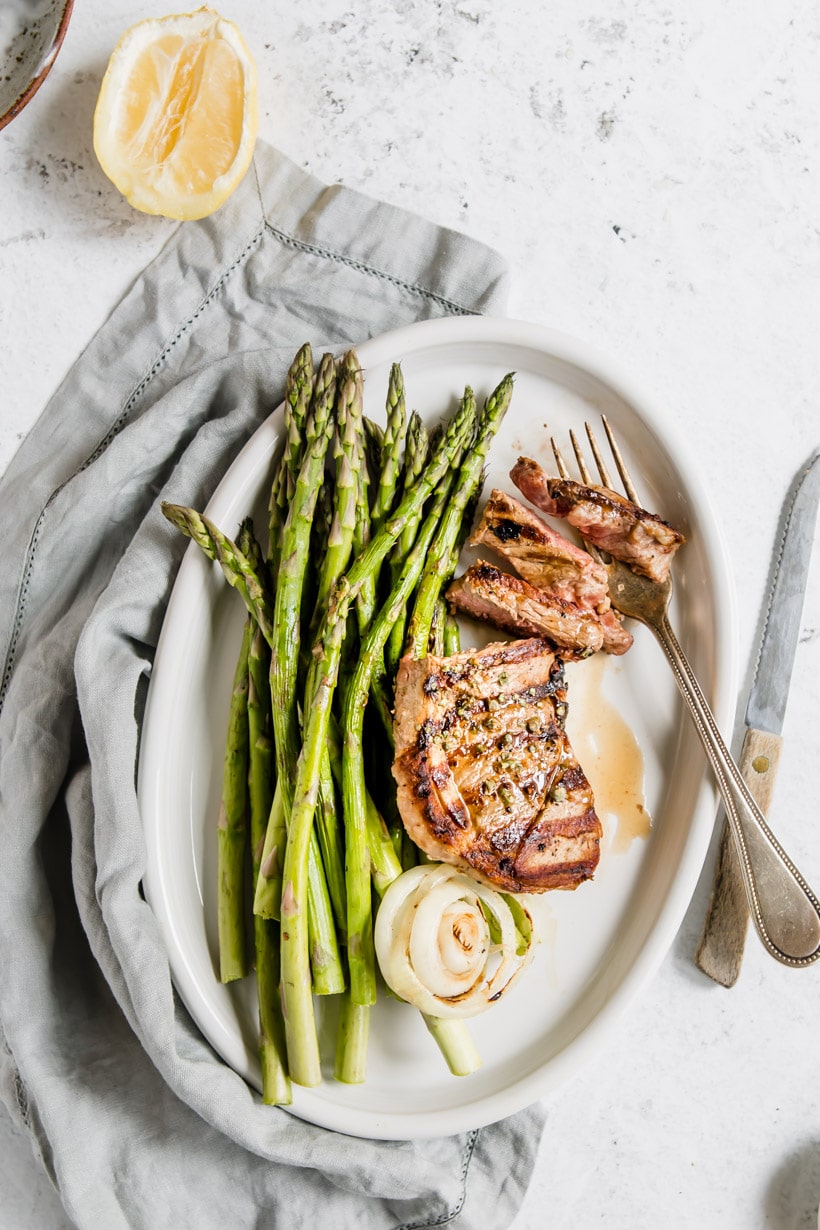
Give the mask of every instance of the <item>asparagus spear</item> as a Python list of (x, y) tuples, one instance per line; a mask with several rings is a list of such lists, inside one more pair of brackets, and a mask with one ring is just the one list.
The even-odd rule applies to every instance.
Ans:
[[(418, 512), (447, 469), (473, 422), (461, 406), (421, 478), (404, 496), (398, 508), (340, 581), (322, 624), (308, 683), (305, 730), (297, 770), (285, 863), (282, 905), (282, 984), (291, 1078), (299, 1084), (315, 1085), (322, 1081), (308, 970), (308, 939), (306, 897), (309, 841), (319, 783), (321, 759), (326, 746), (331, 707), (338, 674), (341, 647), (347, 613), (364, 581), (375, 573), (410, 518)], [(362, 934), (348, 936), (348, 951), (364, 954), (363, 966), (374, 973), (363, 979), (359, 994), (368, 1003), (375, 995), (375, 960), (372, 949), (372, 929)], [(368, 869), (360, 834), (349, 834), (348, 859), (355, 858), (354, 882), (359, 882), (363, 852), (365, 875)]]
[[(455, 571), (464, 544), (470, 532), (474, 519), (475, 511), (483, 485), (483, 473), (472, 498), (465, 507), (460, 531), (454, 544), (450, 563), (447, 569), (448, 575), (452, 576)], [(454, 613), (447, 608), (445, 603), (442, 652), (446, 657), (460, 652), (461, 647), (460, 631), (458, 621)]]
[[(341, 943), (346, 944), (346, 909), (344, 879), (344, 857), (341, 827), (339, 822), (335, 787), (329, 762), (323, 758), (321, 781), (315, 820), (317, 835), (337, 931)], [(326, 477), (319, 493), (313, 527), (311, 551), (313, 559), (319, 561), (324, 558), (334, 514), (333, 483)], [(307, 624), (306, 612), (313, 611), (316, 602), (318, 569), (314, 567), (308, 570), (313, 582), (309, 601), (302, 603), (303, 624)], [(299, 677), (303, 691), (308, 655), (303, 651), (302, 670)]]
[(391, 366), (386, 403), (386, 426), (383, 434), (378, 484), (371, 513), (374, 533), (378, 530), (392, 509), (401, 468), (402, 452), (405, 437), (406, 417), (405, 391), (402, 371), (399, 364), (395, 363)]
[(334, 515), (325, 555), (320, 572), (314, 623), (318, 624), (328, 605), (333, 589), (349, 562), (358, 512), (360, 453), (360, 439), (362, 415), (362, 375), (355, 353), (351, 351), (344, 356), (339, 365), (335, 413), (334, 456), (336, 463), (334, 502)]
[[(358, 554), (367, 544), (370, 534), (377, 532), (393, 507), (402, 469), (402, 456), (406, 431), (406, 409), (403, 377), (400, 364), (393, 364), (390, 371), (386, 408), (386, 426), (381, 435), (379, 449), (378, 481), (368, 526), (363, 518), (354, 540), (354, 554)], [(372, 698), (388, 739), (392, 744), (392, 719), (391, 704), (385, 680), (385, 672), (383, 666), (378, 673), (374, 672)], [(360, 636), (364, 636), (375, 611), (378, 592), (378, 578), (374, 576), (367, 583), (356, 602)], [(413, 436), (418, 438), (418, 426), (413, 429)], [(416, 422), (421, 425), (421, 420), (415, 415)], [(362, 507), (369, 507), (364, 501)]]
[(286, 436), (284, 458), (288, 479), (288, 496), (292, 497), (298, 477), (304, 450), (307, 446), (305, 429), (309, 413), (312, 409), (314, 363), (310, 345), (306, 342), (297, 353), (286, 378), (285, 405), (285, 418)]
[[(290, 1104), (292, 1097), (287, 1062), (280, 993), (280, 942), (278, 925), (272, 920), (254, 914), (254, 932), (259, 1020), (259, 1046), (263, 1102), (267, 1104)], [(249, 736), (249, 784), (253, 883), (258, 877), (262, 850), (273, 794), (273, 762), (271, 713), (269, 683), (269, 648), (259, 628), (255, 626), (249, 656), (248, 720)]]
[(297, 702), (298, 667), (301, 638), (301, 601), (309, 555), (311, 527), (324, 471), (325, 457), (332, 430), (331, 414), (335, 392), (335, 366), (331, 355), (325, 355), (317, 375), (316, 387), (307, 424), (304, 457), (295, 482), (287, 516), (281, 531), (280, 561), (272, 619), (271, 638), (273, 649), (271, 667), (271, 691), (278, 780), (281, 784), (286, 818), (290, 810), (293, 774), (299, 750), (299, 726)]
[(448, 611), (445, 618), (444, 631), (444, 656), (451, 656), (460, 652), (461, 646), (459, 624), (452, 612)]
[(455, 568), (454, 549), (462, 529), (465, 512), (477, 493), (487, 454), (493, 438), (508, 408), (513, 389), (513, 374), (507, 374), (486, 401), (476, 439), (460, 468), (458, 483), (431, 548), (419, 586), (410, 622), (409, 635), (415, 657), (423, 657), (428, 651), (430, 631), (437, 600)]
[[(366, 439), (360, 425), (357, 445), (357, 455), (359, 482), (358, 511), (352, 539), (352, 553), (354, 557), (362, 552), (369, 542), (376, 524), (371, 522), (371, 515), (369, 511), (369, 478), (366, 454)], [(375, 576), (369, 578), (360, 591), (355, 604), (359, 635), (363, 636), (366, 632), (374, 613), (377, 597)]]
[[(408, 422), (404, 462), (403, 483), (405, 489), (411, 486), (417, 479), (427, 461), (429, 445), (428, 432), (420, 416), (415, 411)], [(389, 571), (389, 587), (393, 586), (398, 578), (403, 562), (412, 547), (418, 527), (418, 516), (408, 524), (400, 536), (392, 552)], [(398, 618), (391, 631), (385, 650), (386, 673), (392, 681), (404, 647), (407, 618), (403, 612)]]
[(301, 461), (304, 444), (304, 431), (310, 403), (313, 380), (313, 357), (310, 345), (306, 343), (297, 353), (287, 374), (284, 404), (284, 428), (285, 440), (280, 464), (272, 485), (269, 509), (269, 562), (273, 576), (278, 572), (281, 531), (287, 516), (288, 503), (292, 497)]
[(481, 1065), (481, 1057), (462, 1019), (444, 1019), (421, 1013), (422, 1017), (429, 1032), (436, 1042), (452, 1074), (458, 1076), (467, 1076), (476, 1071)]
[[(273, 754), (271, 701), (269, 685), (270, 649), (257, 623), (253, 620), (253, 631), (248, 660), (248, 715), (249, 757), (248, 774), (252, 863), (252, 883), (258, 879), (263, 844), (274, 792), (274, 758)], [(289, 1104), (293, 1098), (287, 1068), (284, 1026), (281, 1013), (279, 935), (275, 921), (253, 916), (259, 1020), (259, 1048), (263, 1101), (267, 1104)], [(248, 518), (240, 528), (237, 544), (257, 572), (264, 573), (265, 564), (261, 549), (254, 536), (251, 522)]]
[[(326, 608), (328, 597), (353, 551), (358, 552), (366, 546), (370, 536), (367, 448), (362, 411), (362, 383), (361, 370), (355, 352), (350, 351), (343, 357), (339, 368), (342, 380), (337, 399), (337, 419), (334, 447), (336, 474), (330, 525), (320, 572), (314, 619), (318, 621)], [(320, 765), (320, 787), (317, 803), (316, 822), (329, 889), (340, 936), (347, 941), (347, 913), (343, 837), (335, 809), (335, 792), (329, 757), (325, 752)], [(356, 601), (356, 617), (361, 630), (367, 628), (375, 601), (375, 586), (364, 585)], [(345, 653), (350, 655), (353, 636), (345, 638)]]
[(342, 944), (346, 943), (347, 931), (347, 915), (342, 831), (339, 825), (335, 786), (328, 756), (322, 758), (320, 770), (320, 786), (315, 820), (319, 844), (338, 936)]
[(382, 428), (366, 415), (363, 419), (363, 426), (367, 447), (367, 458), (369, 471), (374, 474), (380, 473), (381, 467), (381, 457), (384, 433)]
[[(426, 465), (432, 450), (432, 443), (430, 435), (420, 415), (414, 411), (411, 415), (407, 427), (404, 462), (402, 477), (402, 488), (404, 492), (415, 483)], [(410, 520), (398, 540), (392, 553), (391, 562), (397, 565), (395, 569), (396, 578), (406, 555), (412, 547), (420, 518), (420, 514)]]
[[(360, 510), (354, 531), (353, 548), (354, 556), (360, 553), (368, 543), (372, 534), (377, 532), (393, 507), (401, 460), (406, 419), (404, 385), (400, 365), (392, 364), (387, 395), (387, 424), (382, 436), (377, 486), (371, 510), (368, 492), (367, 441), (363, 421), (359, 447), (362, 476), (362, 488), (360, 496)], [(364, 584), (356, 602), (356, 607), (360, 636), (364, 636), (375, 611), (377, 600), (377, 577), (373, 576)], [(386, 721), (387, 713), (382, 711), (382, 718)]]
[[(280, 561), (272, 620), (271, 689), (277, 775), (286, 825), (293, 795), (293, 778), (299, 753), (299, 728), (297, 691), (301, 627), (301, 602), (309, 554), (311, 525), (324, 472), (325, 457), (332, 430), (331, 416), (336, 386), (335, 363), (328, 353), (320, 362), (306, 425), (304, 453), (280, 539)], [(316, 837), (310, 836), (309, 893), (312, 934), (311, 952), (316, 993), (335, 993), (345, 985), (329, 897)], [(254, 903), (254, 912), (269, 913), (273, 908), (267, 893), (269, 881), (260, 875)]]
[[(248, 777), (253, 856), (254, 864), (258, 863), (260, 852), (256, 847), (258, 835), (254, 836), (254, 828), (264, 830), (273, 799), (275, 774), (273, 753), (271, 703), (268, 676), (270, 649), (254, 616), (249, 614), (252, 634), (248, 660), (248, 702), (249, 756)], [(260, 546), (255, 538), (251, 521), (249, 517), (242, 523), (237, 539), (237, 546), (257, 573), (264, 574), (265, 564)]]
[(184, 534), (195, 542), (209, 558), (218, 562), (228, 583), (235, 588), (242, 598), (248, 611), (254, 617), (268, 642), (272, 637), (273, 614), (269, 592), (264, 578), (254, 567), (252, 563), (233, 541), (224, 534), (210, 519), (191, 508), (164, 502), (161, 507), (164, 516)]
[[(458, 623), (454, 615), (448, 609), (441, 592), (436, 602), (436, 608), (431, 635), (433, 643), (430, 650), (436, 654), (448, 656), (460, 651), (460, 636)], [(472, 526), (476, 507), (483, 485), (483, 472), (471, 497), (466, 505), (462, 518), (460, 529), (453, 539), (449, 561), (445, 561), (443, 568), (443, 576), (449, 578), (454, 574), (464, 544)]]
[(248, 769), (249, 747), (247, 702), (248, 690), (248, 660), (254, 624), (249, 617), (245, 623), (240, 653), (235, 673), (231, 699), (223, 771), (222, 797), (217, 829), (218, 837), (218, 935), (221, 981), (225, 983), (245, 977), (249, 970), (244, 911), (244, 884), (248, 829)]
[[(332, 477), (326, 473), (324, 481), (319, 491), (312, 529), (310, 553), (311, 565), (307, 571), (302, 604), (302, 629), (309, 629), (318, 598), (318, 580), (320, 564), (324, 557), (332, 525), (334, 509)], [(302, 640), (300, 671), (300, 684), (303, 691), (306, 664), (310, 648), (310, 637), (303, 635)]]
[(253, 902), (253, 912), (255, 916), (279, 920), (285, 847), (287, 838), (287, 828), (281, 783), (277, 780), (265, 831), (258, 871), (254, 881), (255, 887)]
[[(388, 830), (369, 789), (366, 783), (364, 796), (369, 848), (374, 887), (380, 896), (388, 883), (395, 877), (394, 870), (395, 865), (388, 854), (383, 850), (384, 841), (393, 843)], [(342, 741), (335, 715), (331, 713), (328, 725), (328, 739), (327, 748), (333, 776), (341, 789), (343, 770)]]
[(393, 747), (393, 724), (392, 701), (391, 693), (388, 687), (383, 665), (383, 654), (382, 661), (378, 666), (371, 679), (371, 699), (380, 722), (389, 748)]
[(369, 1035), (370, 1007), (353, 1004), (349, 988), (341, 997), (334, 1075), (338, 1081), (350, 1084), (362, 1083), (365, 1079), (368, 1035)]

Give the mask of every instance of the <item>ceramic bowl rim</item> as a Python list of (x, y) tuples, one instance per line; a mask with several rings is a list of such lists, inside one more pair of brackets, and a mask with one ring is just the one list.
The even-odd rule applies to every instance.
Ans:
[(72, 13), (74, 0), (63, 0), (61, 17), (50, 46), (50, 53), (39, 73), (31, 79), (24, 90), (4, 113), (0, 117), (0, 131), (12, 121), (25, 107), (38, 90), (49, 73), (55, 61), (64, 39)]

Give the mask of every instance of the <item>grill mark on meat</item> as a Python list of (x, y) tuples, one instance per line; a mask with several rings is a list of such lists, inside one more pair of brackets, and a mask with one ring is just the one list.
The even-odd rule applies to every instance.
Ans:
[[(410, 836), (430, 857), (460, 866), (484, 882), (513, 892), (575, 886), (592, 875), (598, 862), (601, 830), (589, 784), (573, 753), (564, 726), (567, 709), (563, 663), (541, 639), (533, 638), (446, 658), (402, 659), (397, 684), (394, 775), (398, 786), (399, 811)], [(425, 686), (435, 676), (436, 687)]]
[(527, 527), (511, 520), (502, 519), (492, 526), (490, 533), (502, 543), (513, 541), (517, 541), (522, 537), (528, 537)]

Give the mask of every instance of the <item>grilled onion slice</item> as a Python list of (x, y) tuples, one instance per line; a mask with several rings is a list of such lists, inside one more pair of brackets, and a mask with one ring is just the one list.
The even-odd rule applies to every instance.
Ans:
[(379, 907), (374, 934), (376, 953), (382, 974), (393, 992), (425, 1013), (440, 1018), (463, 1018), (477, 1015), (498, 1000), (528, 964), (533, 951), (531, 917), (519, 902), (529, 927), (522, 954), (522, 931), (517, 929), (512, 912), (504, 897), (446, 864), (428, 864), (407, 870), (390, 885)]

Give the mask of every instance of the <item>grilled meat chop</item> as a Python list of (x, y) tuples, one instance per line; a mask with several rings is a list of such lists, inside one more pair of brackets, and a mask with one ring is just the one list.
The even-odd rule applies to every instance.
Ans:
[(585, 485), (569, 479), (549, 477), (535, 460), (521, 457), (511, 472), (512, 480), (526, 498), (549, 515), (565, 518), (586, 539), (653, 581), (666, 581), (674, 554), (685, 540), (683, 535), (666, 522), (608, 488)]
[(546, 641), (535, 637), (442, 658), (402, 659), (397, 678), (394, 775), (398, 786), (398, 803), (403, 822), (412, 840), (432, 858), (459, 866), (487, 885), (511, 892), (540, 892), (556, 888), (573, 888), (593, 875), (598, 863), (601, 828), (590, 786), (573, 753), (564, 728), (567, 707), (563, 664)]
[(448, 586), (446, 597), (453, 608), (519, 636), (541, 636), (565, 651), (564, 656), (587, 656), (602, 647), (603, 639), (602, 627), (595, 614), (563, 600), (549, 597), (525, 581), (504, 572), (491, 564), (479, 561)]
[[(549, 599), (593, 613), (601, 626), (604, 650), (621, 655), (631, 646), (633, 637), (623, 626), (617, 613), (611, 608), (606, 570), (585, 551), (572, 544), (528, 508), (506, 492), (495, 489), (491, 492), (479, 524), (470, 541), (472, 545), (488, 545), (509, 561), (523, 579)], [(524, 635), (551, 635), (546, 627), (520, 625), (517, 630)], [(515, 631), (509, 622), (500, 626)]]

